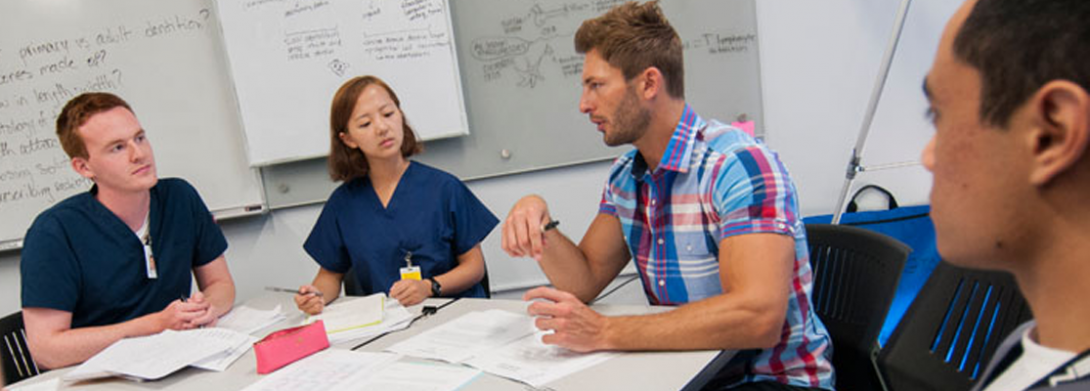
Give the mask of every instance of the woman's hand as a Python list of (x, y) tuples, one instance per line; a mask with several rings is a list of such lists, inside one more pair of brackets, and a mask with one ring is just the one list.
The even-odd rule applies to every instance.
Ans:
[(396, 299), (403, 306), (409, 306), (417, 304), (421, 302), (425, 299), (431, 296), (431, 282), (428, 280), (399, 280), (393, 284), (390, 290), (390, 297)]
[(324, 308), (325, 302), (319, 289), (312, 285), (304, 285), (299, 287), (299, 292), (294, 297), (295, 303), (300, 310), (309, 315), (316, 315), (321, 313)]

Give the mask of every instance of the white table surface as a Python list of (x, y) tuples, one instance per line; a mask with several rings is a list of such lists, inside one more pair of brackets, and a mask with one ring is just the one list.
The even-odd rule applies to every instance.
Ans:
[[(720, 350), (681, 352), (627, 352), (602, 363), (547, 384), (543, 390), (678, 390), (700, 386), (688, 383), (713, 361), (729, 360), (730, 352), (726, 352), (717, 360)], [(157, 381), (137, 382), (117, 378), (69, 384), (62, 382), (60, 389), (85, 390), (160, 390), (193, 391), (240, 390), (262, 378), (256, 372), (256, 362), (252, 349), (223, 372), (215, 372), (192, 368), (184, 369)], [(462, 299), (444, 308), (434, 315), (418, 320), (408, 329), (392, 333), (370, 343), (359, 350), (376, 352), (468, 312), (499, 309), (522, 313), (527, 306), (526, 302), (514, 300)], [(253, 334), (260, 337), (276, 330), (298, 325), (304, 317), (295, 307), (290, 294), (269, 293), (249, 301), (245, 305), (258, 309), (272, 309), (279, 303), (288, 316), (286, 320)], [(467, 391), (486, 390), (534, 390), (530, 386), (485, 373), (462, 389)], [(642, 314), (669, 310), (663, 307), (624, 305), (594, 305), (594, 309), (606, 315)], [(48, 372), (8, 387), (41, 382), (61, 376), (73, 368), (63, 368)], [(423, 304), (408, 308), (412, 314), (419, 314), (424, 305), (441, 305), (450, 299), (429, 299)], [(349, 349), (367, 339), (361, 339), (331, 346), (338, 349)]]

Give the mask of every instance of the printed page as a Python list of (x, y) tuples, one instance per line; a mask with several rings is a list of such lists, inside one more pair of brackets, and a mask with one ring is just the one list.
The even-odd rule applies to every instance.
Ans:
[(471, 312), (453, 320), (389, 347), (388, 351), (416, 357), (436, 359), (454, 363), (458, 363), (477, 355), (503, 345), (521, 337), (533, 334), (536, 330), (533, 325), (533, 320), (528, 316), (501, 310)]
[(414, 316), (396, 300), (386, 300), (382, 321), (378, 324), (374, 325), (330, 333), (328, 333), (328, 337), (331, 344), (335, 344), (375, 336), (385, 332), (406, 329)]
[(247, 387), (242, 391), (317, 390), (333, 390), (339, 387), (349, 387), (345, 389), (361, 389), (360, 385), (365, 382), (381, 368), (397, 359), (398, 355), (386, 353), (356, 352), (338, 349), (326, 349), (282, 368), (264, 377), (259, 381)]
[(385, 293), (379, 293), (363, 297), (345, 297), (326, 307), (321, 314), (308, 317), (306, 324), (312, 323), (318, 320), (323, 320), (327, 334), (331, 334), (378, 324), (383, 320)]
[(250, 349), (259, 338), (234, 330), (216, 327), (212, 328), (199, 329), (191, 331), (204, 337), (224, 340), (229, 343), (234, 344), (232, 348), (192, 364), (192, 366), (202, 369), (221, 372), (225, 370), (233, 363)]
[(10, 391), (53, 391), (59, 389), (60, 385), (60, 378), (54, 378), (49, 380), (6, 388)]
[(223, 339), (210, 337), (203, 334), (192, 332), (200, 330), (179, 331), (167, 330), (161, 333), (148, 336), (123, 339), (111, 345), (85, 362), (76, 369), (66, 374), (62, 378), (67, 381), (88, 379), (112, 375), (122, 375), (140, 379), (152, 380), (161, 378), (179, 369), (219, 353), (229, 350), (237, 344)]
[(474, 380), (482, 372), (476, 369), (462, 366), (428, 362), (407, 362), (399, 361), (384, 367), (364, 384), (358, 387), (350, 387), (345, 390), (376, 390), (419, 391), (452, 391), (457, 390)]
[(519, 381), (537, 387), (605, 361), (618, 354), (609, 352), (580, 353), (553, 345), (547, 345), (541, 342), (541, 337), (547, 332), (537, 332), (468, 360), (465, 363), (495, 375)]
[(220, 318), (215, 327), (231, 329), (248, 334), (252, 334), (285, 319), (286, 315), (281, 310), (281, 306), (277, 305), (273, 310), (259, 310), (245, 306), (236, 306), (229, 312)]

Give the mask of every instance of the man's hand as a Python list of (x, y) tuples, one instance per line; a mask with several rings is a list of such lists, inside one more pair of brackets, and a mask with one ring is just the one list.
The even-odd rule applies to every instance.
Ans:
[(427, 280), (418, 280), (405, 279), (397, 281), (393, 284), (390, 290), (390, 297), (396, 299), (403, 306), (409, 306), (417, 304), (421, 302), (425, 299), (431, 296), (431, 283)]
[(160, 331), (166, 329), (181, 330), (185, 330), (194, 328), (208, 322), (208, 317), (213, 316), (210, 310), (211, 306), (204, 300), (203, 296), (199, 292), (194, 295), (195, 300), (188, 300), (184, 302), (180, 300), (172, 301), (168, 307), (158, 313)]
[(216, 315), (216, 307), (204, 296), (202, 292), (198, 291), (191, 296), (187, 301), (188, 303), (207, 306), (204, 314), (190, 322), (195, 327), (212, 327), (217, 323), (218, 319)]
[(309, 315), (315, 315), (319, 314), (323, 311), (325, 302), (323, 297), (319, 295), (320, 291), (319, 289), (312, 285), (303, 285), (299, 287), (299, 292), (293, 297), (298, 309)]
[(545, 299), (545, 301), (538, 301), (528, 305), (528, 313), (536, 317), (535, 326), (541, 330), (554, 330), (553, 334), (546, 335), (542, 338), (543, 343), (557, 345), (578, 352), (586, 352), (611, 349), (606, 339), (606, 332), (609, 322), (609, 318), (597, 313), (573, 295), (569, 293), (546, 287), (540, 287), (529, 291), (524, 295), (523, 300)]
[(507, 254), (513, 257), (532, 257), (537, 260), (541, 258), (545, 244), (542, 226), (551, 221), (546, 203), (540, 196), (531, 195), (522, 198), (513, 206), (503, 224), (502, 247)]

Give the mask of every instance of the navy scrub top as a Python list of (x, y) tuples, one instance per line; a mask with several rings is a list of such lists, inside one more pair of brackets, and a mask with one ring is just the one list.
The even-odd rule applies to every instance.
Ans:
[[(352, 267), (363, 290), (369, 293), (384, 292), (388, 294), (392, 285), (400, 279), (399, 269), (405, 266), (405, 255), (411, 251), (413, 265), (421, 267), (423, 279), (441, 275), (458, 265), (457, 256), (470, 250), (483, 240), (499, 221), (472, 193), (460, 180), (450, 174), (417, 162), (410, 162), (387, 206), (383, 207), (368, 177), (356, 178), (339, 186), (330, 197), (304, 245), (304, 249), (321, 267), (336, 273), (345, 273)], [(484, 287), (479, 283), (465, 291), (455, 294), (443, 294), (449, 297), (485, 297)]]
[(68, 198), (40, 214), (27, 232), (21, 257), (22, 306), (56, 309), (72, 313), (71, 328), (114, 324), (160, 311), (179, 298), (190, 296), (193, 269), (217, 259), (227, 248), (226, 239), (197, 192), (190, 184), (180, 179), (161, 179), (150, 190), (149, 228), (158, 275), (157, 279), (148, 279), (142, 243), (132, 230), (117, 216), (94, 198), (97, 188)]

